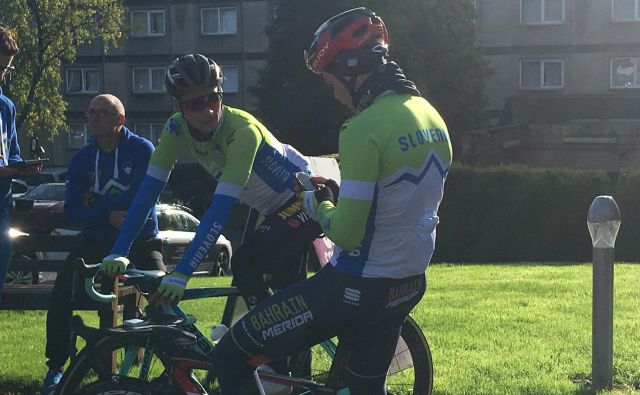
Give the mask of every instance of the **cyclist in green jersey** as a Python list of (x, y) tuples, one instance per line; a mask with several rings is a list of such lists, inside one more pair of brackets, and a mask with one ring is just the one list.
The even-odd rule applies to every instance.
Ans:
[[(132, 243), (165, 185), (176, 160), (186, 154), (196, 160), (218, 180), (211, 205), (203, 216), (195, 236), (175, 270), (164, 277), (158, 291), (150, 299), (151, 303), (177, 303), (184, 293), (188, 280), (220, 235), (237, 201), (242, 201), (265, 216), (265, 220), (235, 253), (231, 263), (235, 281), (249, 308), (271, 295), (274, 282), (281, 287), (300, 280), (288, 265), (292, 257), (306, 250), (310, 244), (321, 232), (319, 225), (303, 212), (300, 202), (295, 197), (295, 172), (311, 172), (307, 159), (293, 147), (280, 142), (255, 118), (247, 112), (222, 104), (222, 70), (214, 61), (201, 54), (189, 54), (174, 60), (167, 70), (165, 85), (179, 111), (172, 115), (164, 127), (159, 145), (152, 155), (146, 175), (127, 214), (124, 224), (109, 256), (104, 259), (101, 269), (112, 274), (124, 271), (129, 262), (127, 256)], [(265, 274), (270, 274), (274, 279), (267, 283)]]
[(318, 190), (300, 193), (306, 212), (320, 223), (325, 233), (336, 245), (331, 262), (310, 279), (290, 287), (259, 304), (234, 326), (214, 350), (214, 360), (220, 385), (224, 394), (258, 394), (260, 390), (254, 375), (255, 367), (261, 363), (284, 357), (325, 339), (337, 336), (350, 352), (346, 373), (350, 394), (385, 395), (385, 379), (403, 323), (411, 310), (421, 300), (426, 288), (426, 269), (434, 250), (438, 208), (443, 196), (444, 183), (452, 161), (452, 150), (446, 125), (440, 115), (419, 93), (414, 84), (406, 78), (398, 65), (388, 60), (388, 32), (381, 18), (366, 8), (357, 8), (335, 16), (319, 27), (305, 56), (306, 65), (333, 89), (335, 98), (355, 113), (343, 126), (338, 140), (342, 181), (339, 192), (321, 177), (314, 180), (324, 183)]

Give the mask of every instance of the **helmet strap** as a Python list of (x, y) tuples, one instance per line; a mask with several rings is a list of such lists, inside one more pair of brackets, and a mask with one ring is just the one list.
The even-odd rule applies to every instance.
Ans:
[(335, 78), (339, 80), (345, 87), (351, 96), (352, 102), (355, 108), (356, 104), (355, 99), (357, 75), (354, 71), (348, 75), (341, 75), (333, 74)]

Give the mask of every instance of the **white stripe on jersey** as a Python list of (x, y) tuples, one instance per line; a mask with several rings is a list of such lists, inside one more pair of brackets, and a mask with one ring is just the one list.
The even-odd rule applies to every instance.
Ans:
[(220, 183), (216, 188), (215, 193), (221, 195), (229, 196), (235, 198), (239, 196), (243, 189), (243, 187), (241, 186), (229, 183)]
[(147, 175), (163, 182), (167, 182), (169, 178), (171, 171), (168, 171), (150, 163), (147, 171)]
[(372, 182), (359, 181), (355, 180), (348, 180), (344, 179), (346, 180), (342, 180), (340, 187), (340, 197), (344, 197), (352, 199), (364, 200), (371, 201), (373, 198), (376, 183)]

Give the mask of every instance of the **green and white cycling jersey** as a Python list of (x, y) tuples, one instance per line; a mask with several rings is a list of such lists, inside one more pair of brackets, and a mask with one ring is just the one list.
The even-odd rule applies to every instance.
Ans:
[(305, 157), (293, 147), (279, 142), (260, 122), (247, 112), (223, 105), (222, 117), (213, 138), (206, 141), (199, 141), (191, 136), (188, 125), (181, 113), (174, 114), (165, 125), (159, 145), (151, 157), (148, 175), (166, 183), (176, 160), (187, 154), (199, 162), (219, 182), (215, 193), (237, 198), (264, 215), (270, 214), (290, 199), (294, 193), (295, 178), (293, 174), (298, 171), (309, 171), (309, 164)]
[[(436, 226), (439, 220), (437, 213), (443, 194), (445, 180), (452, 161), (452, 149), (445, 122), (433, 107), (421, 97), (391, 92), (380, 96), (367, 108), (345, 123), (340, 134), (339, 149), (342, 182), (337, 207), (328, 201), (321, 202), (314, 213), (326, 234), (337, 245), (330, 263), (341, 271), (364, 277), (403, 278), (424, 272), (431, 258), (435, 244)], [(305, 207), (313, 206), (312, 193), (305, 193)]]

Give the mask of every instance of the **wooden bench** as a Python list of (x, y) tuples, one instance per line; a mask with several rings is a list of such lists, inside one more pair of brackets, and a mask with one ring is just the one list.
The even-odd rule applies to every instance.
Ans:
[[(32, 234), (15, 238), (12, 242), (13, 256), (9, 266), (9, 270), (31, 272), (57, 272), (65, 263), (65, 259), (32, 259), (28, 257), (37, 256), (44, 252), (69, 252), (76, 241), (76, 236), (61, 236)], [(114, 280), (114, 292), (118, 298), (111, 304), (102, 304), (92, 301), (87, 298), (78, 298), (78, 301), (74, 301), (74, 310), (94, 310), (98, 311), (101, 327), (112, 327), (117, 326), (119, 309), (121, 305), (124, 318), (135, 317), (140, 300), (140, 295), (133, 286), (120, 286), (118, 282)], [(7, 283), (3, 288), (0, 310), (48, 310), (50, 296), (54, 284), (13, 285)], [(81, 284), (76, 289), (81, 292), (83, 288)]]

